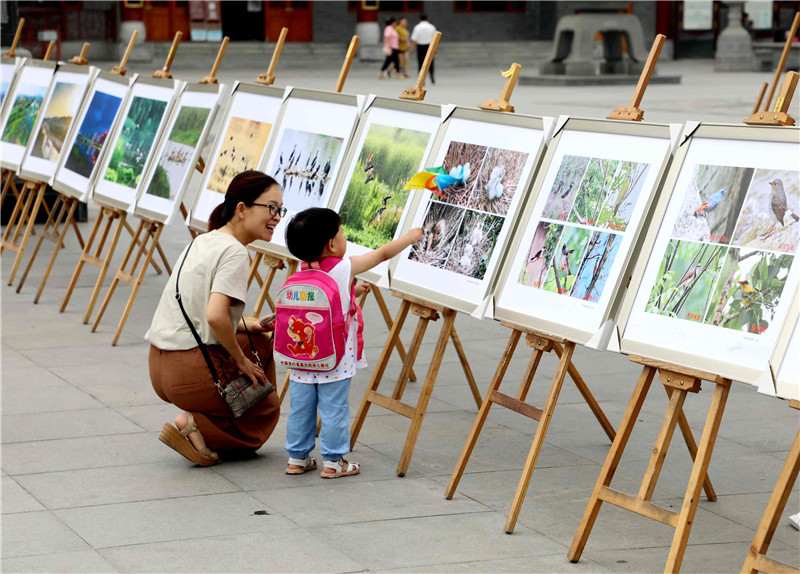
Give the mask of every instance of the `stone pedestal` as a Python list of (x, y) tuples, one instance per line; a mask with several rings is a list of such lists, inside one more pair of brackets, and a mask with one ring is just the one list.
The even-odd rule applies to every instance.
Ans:
[(382, 50), (383, 43), (381, 35), (381, 26), (376, 22), (360, 22), (356, 25), (355, 34), (359, 35), (360, 41), (358, 52), (359, 61), (383, 61), (384, 57)]
[(727, 26), (718, 37), (715, 58), (715, 71), (754, 71), (756, 66), (751, 36), (742, 25), (743, 2), (728, 2), (729, 14)]

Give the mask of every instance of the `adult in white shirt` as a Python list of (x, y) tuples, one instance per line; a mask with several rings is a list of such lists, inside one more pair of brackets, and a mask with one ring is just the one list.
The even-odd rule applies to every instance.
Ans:
[(273, 432), (280, 415), (280, 403), (276, 392), (269, 393), (237, 419), (218, 391), (209, 366), (176, 298), (176, 282), (182, 305), (211, 361), (223, 387), (244, 374), (255, 384), (275, 383), (275, 370), (272, 354), (272, 326), (261, 325), (266, 319), (245, 319), (250, 338), (244, 331), (243, 319), (250, 262), (246, 245), (258, 239), (269, 241), (285, 210), (282, 204), (282, 192), (274, 179), (258, 171), (246, 171), (233, 178), (221, 204), (212, 212), (209, 221), (209, 232), (198, 236), (181, 254), (163, 292), (146, 338), (151, 344), (149, 362), (151, 383), (159, 397), (183, 410), (175, 419), (175, 427), (166, 422), (159, 439), (194, 463), (207, 467), (219, 461), (219, 454), (236, 456), (259, 449)]
[[(421, 68), (430, 45), (432, 43), (434, 34), (437, 28), (429, 22), (427, 15), (423, 13), (420, 16), (420, 22), (414, 28), (411, 34), (410, 38), (413, 47), (416, 47), (417, 58), (418, 62), (418, 68)], [(428, 73), (432, 83), (435, 83), (434, 74), (434, 64), (432, 60)]]

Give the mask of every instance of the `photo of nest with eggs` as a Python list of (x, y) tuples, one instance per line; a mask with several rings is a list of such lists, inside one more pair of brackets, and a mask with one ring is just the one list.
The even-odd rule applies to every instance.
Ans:
[(426, 216), (422, 225), (423, 233), (422, 240), (413, 246), (409, 256), (410, 260), (440, 268), (444, 268), (453, 249), (453, 244), (458, 234), (465, 213), (464, 209), (437, 202), (431, 202)]
[(477, 212), (467, 211), (461, 224), (455, 244), (445, 265), (445, 269), (470, 277), (481, 280), (485, 277), (496, 243), (504, 222), (505, 218)]
[(498, 215), (506, 215), (509, 209), (518, 186), (528, 157), (527, 153), (495, 148), (488, 148), (478, 174), (477, 180), (468, 207)]

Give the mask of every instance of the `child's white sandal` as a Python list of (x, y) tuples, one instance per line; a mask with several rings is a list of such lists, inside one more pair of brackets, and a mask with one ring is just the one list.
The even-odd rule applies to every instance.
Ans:
[[(299, 475), (317, 468), (317, 462), (315, 458), (310, 455), (305, 459), (297, 459), (290, 457), (288, 463), (287, 469), (285, 470), (285, 474), (294, 475)], [(292, 466), (298, 467), (300, 468), (289, 468)]]
[[(360, 473), (360, 463), (347, 461), (343, 458), (337, 461), (324, 461), (323, 468), (321, 475), (322, 478), (336, 478), (355, 475)], [(334, 472), (326, 472), (325, 469), (332, 469)]]

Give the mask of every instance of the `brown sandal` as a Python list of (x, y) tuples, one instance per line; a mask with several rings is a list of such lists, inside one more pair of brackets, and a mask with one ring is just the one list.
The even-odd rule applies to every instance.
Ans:
[(207, 447), (199, 451), (194, 448), (188, 438), (189, 434), (198, 430), (192, 414), (187, 411), (187, 423), (183, 430), (179, 430), (174, 426), (166, 422), (158, 438), (162, 442), (192, 462), (201, 466), (211, 466), (219, 462), (219, 458), (217, 454), (212, 451)]

